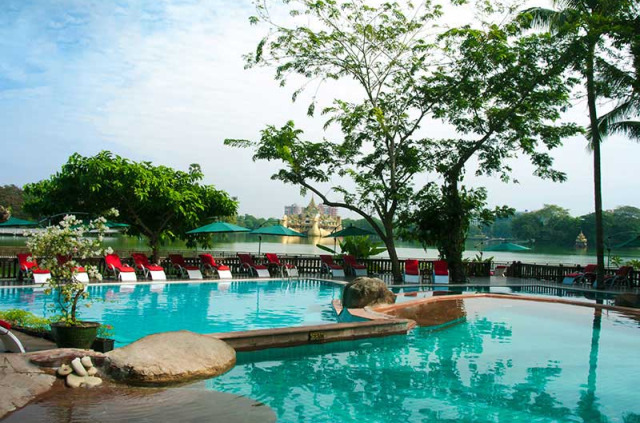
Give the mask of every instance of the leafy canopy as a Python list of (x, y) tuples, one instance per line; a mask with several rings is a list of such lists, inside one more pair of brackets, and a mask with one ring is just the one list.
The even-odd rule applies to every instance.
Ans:
[[(270, 29), (268, 35), (259, 42), (255, 53), (246, 56), (247, 66), (264, 66), (274, 68), (276, 80), (284, 85), (294, 77), (303, 77), (304, 83), (292, 93), (294, 102), (305, 88), (313, 87), (317, 90), (327, 82), (342, 80), (350, 82), (358, 91), (354, 98), (337, 98), (322, 110), (326, 126), (338, 125), (344, 137), (340, 140), (312, 142), (304, 139), (303, 132), (290, 121), (282, 126), (269, 125), (262, 133), (259, 141), (228, 139), (226, 145), (255, 148), (254, 160), (280, 161), (284, 166), (272, 178), (300, 186), (303, 191), (310, 190), (320, 197), (324, 204), (348, 209), (362, 216), (375, 230), (387, 247), (398, 277), (400, 273), (394, 246), (394, 222), (398, 211), (409, 203), (414, 191), (412, 176), (427, 169), (423, 139), (416, 133), (436, 101), (425, 88), (431, 77), (433, 36), (428, 32), (441, 13), (440, 7), (425, 1), (416, 6), (410, 3), (386, 2), (373, 6), (364, 0), (340, 1), (282, 1), (294, 18), (291, 28), (275, 22), (264, 2), (256, 1), (257, 15), (251, 22), (266, 24)], [(348, 183), (333, 186), (330, 193), (320, 185), (335, 181), (339, 177), (347, 178)], [(314, 96), (308, 109), (310, 115), (315, 114), (316, 101)]]
[(84, 157), (78, 154), (72, 155), (60, 171), (49, 179), (25, 186), (25, 210), (38, 215), (50, 215), (71, 211), (92, 213), (97, 215), (115, 207), (120, 213), (120, 220), (131, 225), (128, 233), (147, 236), (155, 254), (160, 243), (166, 239), (185, 238), (185, 232), (199, 226), (207, 217), (234, 215), (238, 204), (225, 192), (208, 185), (201, 185), (203, 174), (198, 164), (191, 165), (187, 173), (164, 166), (155, 166), (149, 162), (135, 162), (104, 151), (92, 157)]

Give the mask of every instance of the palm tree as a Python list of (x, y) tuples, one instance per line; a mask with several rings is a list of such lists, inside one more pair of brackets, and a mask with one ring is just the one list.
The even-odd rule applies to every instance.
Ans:
[[(635, 0), (553, 0), (554, 9), (538, 8), (527, 9), (520, 14), (520, 19), (533, 26), (545, 26), (557, 37), (560, 46), (564, 51), (562, 55), (565, 65), (585, 78), (589, 120), (588, 141), (593, 152), (594, 174), (594, 194), (596, 226), (597, 281), (597, 287), (603, 287), (604, 275), (604, 244), (601, 175), (601, 155), (600, 148), (603, 137), (614, 132), (624, 132), (631, 135), (640, 133), (637, 121), (630, 121), (625, 118), (630, 114), (638, 111), (638, 91), (623, 98), (619, 97), (623, 91), (629, 75), (615, 65), (610, 56), (613, 48), (632, 44), (635, 49), (635, 69), (638, 69), (637, 13)], [(611, 112), (599, 117), (597, 103), (598, 98), (615, 96), (622, 101)], [(637, 89), (637, 72), (635, 82)]]

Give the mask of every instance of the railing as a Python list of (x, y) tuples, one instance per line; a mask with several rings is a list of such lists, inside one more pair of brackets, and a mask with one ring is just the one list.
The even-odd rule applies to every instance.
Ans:
[[(523, 263), (512, 263), (507, 267), (506, 276), (555, 282), (561, 283), (566, 274), (579, 272), (582, 268), (578, 266), (571, 266)], [(319, 256), (307, 255), (280, 255), (280, 260), (284, 263), (290, 263), (296, 265), (301, 274), (318, 275), (322, 274), (322, 266)], [(357, 261), (367, 266), (368, 273), (372, 275), (387, 275), (392, 273), (392, 263), (390, 259), (382, 258), (358, 259)], [(213, 254), (216, 260), (230, 267), (233, 274), (240, 275), (249, 273), (241, 265), (236, 252), (214, 252)], [(17, 257), (0, 256), (0, 279), (20, 279)], [(464, 265), (467, 276), (489, 277), (492, 264), (483, 262), (466, 262)], [(111, 277), (105, 266), (104, 259), (98, 258), (84, 259), (81, 264), (92, 264), (97, 266), (99, 271), (107, 278)], [(169, 277), (179, 277), (179, 273), (172, 265), (168, 257), (162, 257), (160, 263)], [(423, 260), (418, 262), (421, 273), (427, 281), (433, 271), (433, 261)], [(192, 256), (193, 250), (184, 252), (185, 260), (188, 265), (198, 266), (201, 262), (198, 256)], [(640, 286), (640, 272), (632, 271), (629, 276), (631, 286)], [(123, 263), (133, 265), (133, 260), (129, 256), (130, 252), (118, 250), (119, 254)], [(255, 263), (264, 263), (263, 258), (254, 256)], [(617, 269), (607, 269), (606, 274), (614, 274)], [(401, 272), (404, 272), (404, 261), (400, 260)], [(336, 259), (337, 264), (343, 264), (341, 259)]]

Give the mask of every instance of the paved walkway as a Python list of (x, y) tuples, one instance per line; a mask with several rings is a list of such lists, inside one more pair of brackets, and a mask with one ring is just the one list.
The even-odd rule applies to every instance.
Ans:
[(0, 354), (0, 420), (9, 413), (25, 405), (38, 396), (48, 391), (53, 385), (56, 380), (55, 376), (46, 373), (38, 367), (30, 363), (27, 355), (7, 353), (8, 354)]

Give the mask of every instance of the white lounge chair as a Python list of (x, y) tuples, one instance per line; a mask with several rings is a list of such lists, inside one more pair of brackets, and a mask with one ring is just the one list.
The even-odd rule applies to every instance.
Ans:
[(20, 341), (10, 330), (11, 326), (6, 322), (0, 320), (0, 352), (8, 351), (14, 353), (25, 353), (25, 349)]

